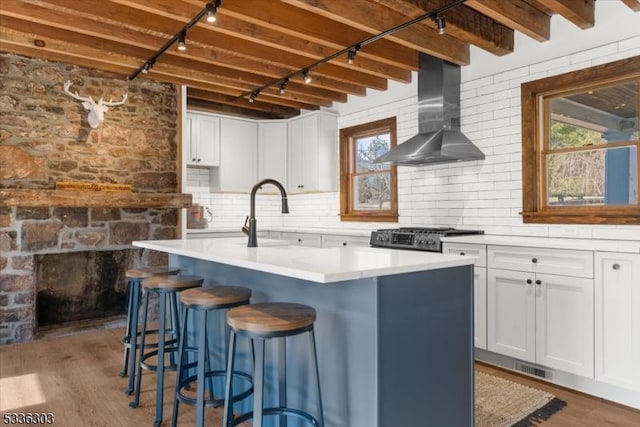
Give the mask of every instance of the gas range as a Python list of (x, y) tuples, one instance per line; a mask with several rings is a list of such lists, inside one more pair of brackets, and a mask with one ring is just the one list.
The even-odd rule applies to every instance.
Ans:
[(442, 247), (441, 238), (447, 236), (471, 235), (478, 234), (484, 234), (484, 232), (479, 230), (460, 230), (452, 228), (418, 227), (403, 227), (392, 229), (382, 229), (371, 232), (370, 245), (376, 247), (418, 250), (436, 252), (442, 252)]

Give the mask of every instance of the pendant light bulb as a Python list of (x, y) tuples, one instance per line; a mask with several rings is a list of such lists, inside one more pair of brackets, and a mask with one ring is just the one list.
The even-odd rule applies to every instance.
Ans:
[(310, 70), (306, 69), (304, 71), (303, 69), (302, 75), (303, 79), (306, 84), (309, 84), (312, 80), (311, 76), (309, 75), (309, 71)]
[(435, 18), (436, 24), (438, 30), (438, 34), (442, 35), (445, 34), (446, 30), (446, 22), (444, 17), (440, 16), (439, 16)]
[(183, 52), (187, 50), (187, 48), (185, 40), (186, 39), (186, 35), (184, 32), (179, 36), (177, 49)]

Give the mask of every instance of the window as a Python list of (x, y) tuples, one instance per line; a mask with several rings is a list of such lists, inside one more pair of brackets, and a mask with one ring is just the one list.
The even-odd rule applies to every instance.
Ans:
[(398, 217), (397, 204), (397, 176), (396, 167), (383, 163), (373, 163), (374, 159), (396, 146), (396, 119), (394, 117), (340, 130), (340, 196), (341, 209), (340, 213), (342, 221), (378, 221), (397, 222)]
[(638, 132), (640, 96), (640, 56), (629, 59), (531, 82), (522, 85), (523, 189), (523, 219), (525, 223), (639, 224), (640, 212), (638, 169), (640, 162), (640, 141)]

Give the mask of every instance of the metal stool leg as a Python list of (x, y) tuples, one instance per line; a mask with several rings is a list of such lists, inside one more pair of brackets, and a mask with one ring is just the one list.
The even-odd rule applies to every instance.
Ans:
[(227, 370), (226, 377), (225, 398), (223, 422), (223, 427), (229, 427), (230, 423), (233, 419), (233, 410), (232, 389), (232, 375), (235, 368), (236, 333), (234, 331), (230, 331), (228, 353)]
[(316, 345), (315, 342), (315, 335), (313, 327), (309, 332), (309, 337), (312, 361), (312, 364), (315, 370), (315, 375), (312, 375), (314, 380), (317, 394), (318, 416), (317, 420), (318, 420), (319, 427), (324, 427), (324, 421), (321, 391), (318, 366)]
[[(171, 309), (171, 313), (170, 317), (171, 321), (171, 338), (177, 340), (179, 336), (180, 326), (180, 319), (178, 315), (178, 299), (177, 292), (170, 293)], [(175, 352), (170, 352), (170, 362), (171, 366), (176, 366)]]
[(158, 347), (157, 360), (156, 383), (156, 415), (154, 423), (154, 427), (158, 427), (162, 423), (163, 413), (164, 378), (164, 359), (165, 347), (164, 343), (165, 339), (166, 303), (169, 295), (165, 292), (159, 292), (160, 298), (159, 297), (158, 330)]
[[(148, 292), (144, 292), (143, 298), (144, 302), (143, 321), (143, 327), (141, 335), (141, 342), (140, 346), (141, 350), (141, 356), (142, 356), (143, 350), (145, 346), (145, 342), (147, 326), (148, 311), (149, 301), (149, 297)], [(142, 371), (141, 360), (143, 358), (139, 356), (137, 364), (137, 375), (135, 379), (136, 381), (134, 400), (129, 404), (130, 407), (135, 408), (139, 405), (139, 399), (141, 384)], [(133, 356), (133, 347), (131, 353)]]
[(198, 427), (202, 427), (204, 423), (204, 402), (205, 378), (205, 355), (208, 349), (206, 347), (206, 332), (207, 310), (198, 310), (198, 325), (197, 360), (197, 393), (196, 416), (196, 424)]
[(171, 426), (176, 427), (180, 401), (177, 396), (179, 392), (179, 386), (182, 379), (182, 364), (185, 362), (184, 355), (185, 342), (187, 338), (187, 321), (189, 309), (184, 305), (182, 309), (181, 324), (182, 328), (180, 334), (179, 345), (177, 358), (176, 381), (174, 396)]
[[(130, 396), (134, 390), (134, 384), (136, 373), (136, 358), (138, 346), (138, 318), (140, 289), (140, 279), (135, 279), (131, 281), (131, 311), (130, 319), (129, 349), (129, 383), (126, 392)], [(144, 345), (142, 343), (140, 352), (142, 353)], [(140, 370), (138, 368), (138, 375), (140, 374)], [(145, 321), (146, 319), (146, 313), (145, 315)]]
[(125, 336), (123, 337), (124, 349), (122, 369), (119, 373), (119, 376), (123, 377), (127, 375), (129, 358), (129, 347), (131, 340), (131, 326), (132, 304), (133, 302), (132, 297), (132, 278), (128, 282), (128, 290), (127, 321), (126, 325)]
[(263, 427), (263, 393), (264, 371), (265, 340), (260, 338), (254, 338), (254, 340), (258, 340), (258, 344), (256, 350), (256, 357), (254, 371), (254, 394), (253, 427)]
[[(287, 397), (286, 382), (287, 378), (286, 367), (286, 337), (281, 337), (283, 338), (278, 339), (278, 347), (279, 351), (278, 362), (278, 375), (279, 379), (278, 383), (279, 403), (279, 407), (287, 407)], [(280, 427), (287, 427), (287, 420), (286, 416), (280, 416), (279, 423)]]

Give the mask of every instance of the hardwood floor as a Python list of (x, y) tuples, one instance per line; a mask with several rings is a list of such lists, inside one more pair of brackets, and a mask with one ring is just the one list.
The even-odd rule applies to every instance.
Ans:
[[(155, 384), (153, 375), (147, 371), (143, 376), (140, 406), (134, 410), (127, 405), (133, 399), (124, 393), (128, 380), (118, 376), (122, 354), (122, 328), (79, 333), (69, 336), (40, 340), (23, 344), (0, 346), (0, 413), (13, 412), (50, 412), (55, 415), (56, 425), (65, 426), (136, 426), (152, 425), (154, 417)], [(609, 426), (628, 427), (640, 427), (640, 411), (550, 385), (543, 382), (482, 364), (476, 364), (478, 369), (520, 383), (549, 391), (569, 404), (545, 423), (543, 427), (605, 427)], [(174, 373), (168, 373), (166, 377), (164, 414), (164, 425), (170, 425)], [(195, 424), (195, 413), (193, 407), (181, 405), (179, 426), (190, 426)], [(206, 409), (205, 420), (207, 425), (221, 425), (220, 409)], [(6, 408), (16, 399), (26, 406)], [(19, 388), (15, 388), (16, 383), (21, 384)]]

